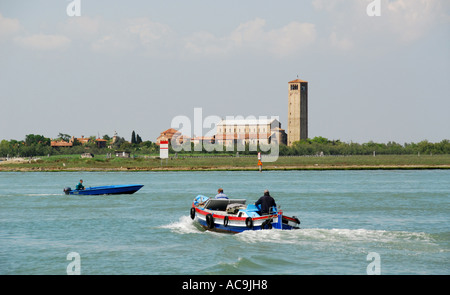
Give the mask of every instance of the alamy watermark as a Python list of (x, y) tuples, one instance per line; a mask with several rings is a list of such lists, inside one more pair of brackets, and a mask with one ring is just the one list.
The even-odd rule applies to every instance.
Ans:
[(193, 121), (188, 117), (184, 115), (175, 116), (171, 122), (171, 128), (178, 130), (179, 136), (172, 137), (170, 142), (173, 150), (177, 152), (192, 150), (192, 142), (194, 142), (193, 149), (195, 151), (217, 152), (230, 151), (242, 152), (247, 151), (260, 151), (264, 154), (261, 161), (266, 162), (273, 162), (278, 159), (280, 138), (276, 133), (277, 129), (280, 125), (278, 116), (248, 116), (244, 118), (243, 116), (226, 116), (224, 120), (221, 117), (213, 115), (203, 118), (203, 113), (202, 108), (194, 108), (194, 117)]
[(81, 0), (74, 0), (68, 4), (66, 8), (66, 11), (67, 15), (71, 17), (76, 16), (81, 16)]
[(381, 273), (381, 260), (380, 255), (376, 252), (369, 252), (366, 258), (367, 261), (371, 261), (370, 262), (367, 267), (366, 270), (367, 275), (380, 275)]
[(373, 0), (373, 1), (369, 3), (366, 9), (366, 11), (367, 15), (372, 17), (375, 16), (381, 16), (381, 0)]
[[(381, 258), (378, 252), (369, 252), (366, 258), (366, 260), (370, 262), (367, 266), (366, 271), (367, 275), (381, 275)], [(67, 254), (66, 260), (72, 261), (67, 265), (66, 271), (67, 275), (81, 275), (81, 257), (79, 253), (75, 252), (71, 252)]]
[(66, 269), (67, 276), (68, 275), (81, 275), (81, 258), (79, 253), (75, 252), (71, 252), (67, 255), (66, 259), (70, 261), (71, 261), (68, 265)]

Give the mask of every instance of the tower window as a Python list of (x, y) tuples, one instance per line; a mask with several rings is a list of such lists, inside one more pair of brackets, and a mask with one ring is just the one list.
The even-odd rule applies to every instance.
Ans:
[(298, 84), (291, 84), (290, 86), (290, 90), (298, 90), (299, 86)]

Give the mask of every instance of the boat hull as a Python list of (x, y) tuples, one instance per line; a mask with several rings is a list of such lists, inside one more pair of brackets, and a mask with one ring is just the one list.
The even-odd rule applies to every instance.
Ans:
[(195, 206), (193, 206), (191, 210), (191, 218), (203, 228), (203, 229), (211, 231), (234, 234), (246, 231), (265, 230), (271, 229), (292, 230), (298, 229), (298, 226), (300, 222), (297, 218), (289, 217), (285, 216), (280, 212), (276, 214), (259, 216), (260, 217), (237, 217), (226, 214), (215, 214), (208, 210), (204, 210)]
[(90, 187), (83, 190), (64, 190), (66, 194), (73, 195), (104, 195), (127, 194), (132, 194), (134, 193), (143, 187), (143, 185), (114, 185), (112, 186), (106, 186)]

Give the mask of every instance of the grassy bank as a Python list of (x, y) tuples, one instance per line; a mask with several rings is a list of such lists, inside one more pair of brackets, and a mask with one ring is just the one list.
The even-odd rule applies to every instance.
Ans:
[[(188, 170), (258, 170), (257, 157), (181, 157), (169, 159), (148, 158), (140, 157), (134, 159), (130, 158), (107, 158), (101, 155), (88, 159), (81, 159), (79, 155), (53, 156), (15, 162), (7, 161), (0, 162), (0, 171), (145, 171)], [(420, 155), (378, 155), (374, 156), (338, 156), (310, 157), (306, 156), (280, 157), (274, 162), (263, 162), (263, 170), (307, 170), (344, 169), (450, 169), (450, 155)]]

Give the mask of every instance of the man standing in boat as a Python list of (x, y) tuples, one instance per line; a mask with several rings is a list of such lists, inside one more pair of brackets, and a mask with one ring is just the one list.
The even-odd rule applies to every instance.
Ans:
[(219, 188), (218, 191), (218, 193), (215, 197), (215, 199), (228, 199), (227, 195), (225, 194), (224, 193), (222, 188)]
[(261, 215), (270, 214), (270, 208), (272, 207), (276, 207), (276, 204), (274, 198), (270, 196), (270, 194), (268, 190), (264, 190), (264, 195), (258, 199), (259, 200), (255, 202), (255, 205), (261, 205)]
[(79, 184), (78, 183), (75, 189), (78, 190), (84, 190), (85, 188), (83, 185), (83, 181), (81, 178)]

